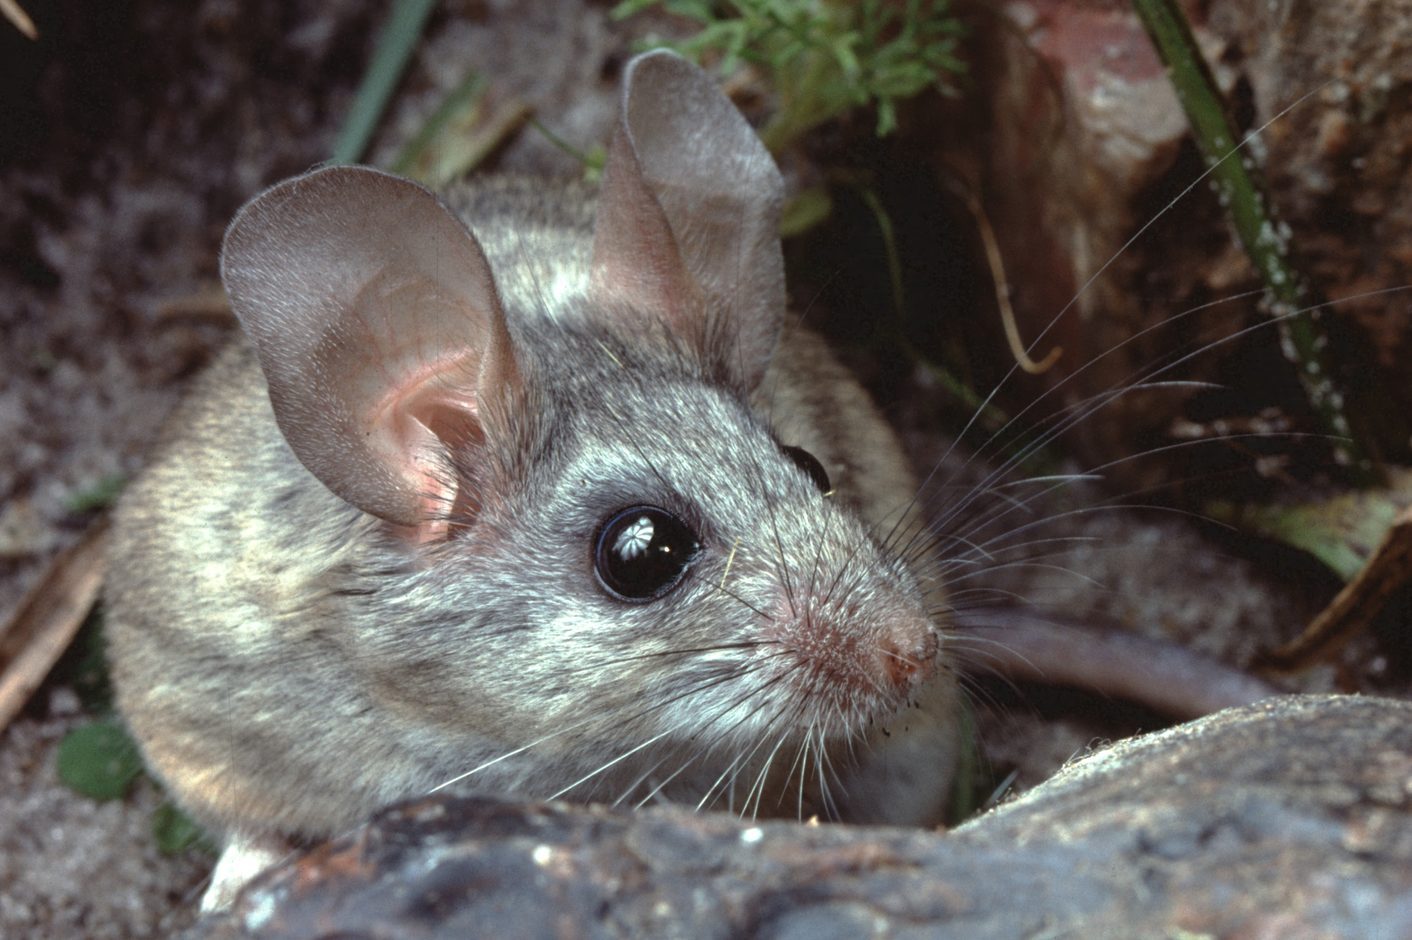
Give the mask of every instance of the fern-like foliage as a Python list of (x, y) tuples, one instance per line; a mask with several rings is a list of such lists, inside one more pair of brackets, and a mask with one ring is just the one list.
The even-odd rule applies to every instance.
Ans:
[(619, 19), (656, 6), (701, 24), (699, 32), (672, 47), (699, 61), (706, 52), (720, 57), (721, 72), (729, 73), (746, 61), (766, 71), (779, 100), (778, 112), (761, 133), (770, 149), (779, 149), (814, 127), (854, 107), (876, 106), (878, 136), (889, 134), (897, 125), (896, 103), (930, 88), (952, 92), (951, 79), (965, 71), (957, 52), (963, 25), (951, 14), (949, 0), (625, 0), (613, 10)]

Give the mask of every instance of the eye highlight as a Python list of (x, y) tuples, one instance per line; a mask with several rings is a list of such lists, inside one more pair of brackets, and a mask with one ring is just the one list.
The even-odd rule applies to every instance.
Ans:
[(823, 496), (831, 496), (833, 491), (829, 477), (821, 462), (808, 451), (800, 447), (789, 445), (781, 445), (782, 452), (811, 479)]
[(659, 598), (675, 587), (699, 548), (699, 542), (694, 532), (678, 517), (665, 509), (643, 505), (624, 509), (610, 516), (599, 529), (594, 547), (594, 571), (601, 585), (616, 599), (631, 602), (644, 602)]

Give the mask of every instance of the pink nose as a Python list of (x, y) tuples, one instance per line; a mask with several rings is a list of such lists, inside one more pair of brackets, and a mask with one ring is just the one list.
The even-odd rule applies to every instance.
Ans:
[(904, 690), (931, 672), (938, 647), (938, 640), (934, 629), (927, 623), (910, 622), (895, 625), (892, 631), (879, 642), (880, 662), (883, 676), (899, 690)]

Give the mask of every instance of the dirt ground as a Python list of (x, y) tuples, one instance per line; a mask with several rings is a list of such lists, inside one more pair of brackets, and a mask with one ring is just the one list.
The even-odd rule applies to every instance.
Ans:
[[(0, 25), (6, 131), (0, 144), (0, 613), (10, 610), (55, 553), (76, 539), (95, 514), (72, 508), (72, 498), (110, 480), (134, 475), (165, 414), (233, 327), (219, 312), (216, 258), (222, 229), (239, 204), (264, 185), (324, 160), (362, 71), (379, 24), (361, 3), (204, 0), (182, 6), (137, 0), (95, 6), (66, 0), (34, 10), (44, 39), (33, 46)], [(144, 781), (127, 800), (99, 804), (58, 784), (53, 753), (58, 739), (84, 715), (72, 689), (50, 684), (0, 737), (0, 937), (114, 938), (167, 935), (189, 921), (211, 858), (196, 851), (173, 859), (158, 854), (149, 829), (160, 794)], [(1233, 557), (1234, 549), (1178, 519), (1112, 514), (1087, 517), (1072, 531), (1087, 538), (1050, 571), (999, 584), (1069, 612), (1180, 641), (1237, 663), (1290, 631), (1325, 599), (1329, 586), (1298, 567), (1285, 571)], [(464, 1), (441, 4), (372, 156), (376, 163), (410, 134), (473, 63), (501, 87), (535, 103), (539, 119), (569, 140), (600, 141), (612, 110), (611, 88), (633, 27), (611, 23), (601, 3)], [(1128, 713), (1108, 727), (1081, 718), (1083, 701), (1053, 700), (1043, 726), (1001, 687), (986, 688), (981, 735), (997, 768), (1023, 765), (1026, 782), (1102, 737), (1158, 720)], [(576, 165), (540, 135), (521, 134), (494, 156), (497, 166), (545, 173), (572, 174)], [(922, 464), (941, 450), (925, 404), (904, 400), (892, 406)], [(916, 396), (941, 394), (924, 382), (907, 380)], [(1303, 688), (1329, 687), (1333, 676), (1318, 673)]]
[[(95, 515), (71, 508), (72, 497), (136, 472), (167, 411), (233, 328), (210, 300), (220, 296), (215, 264), (222, 230), (239, 204), (265, 184), (324, 160), (376, 38), (381, 8), (357, 3), (214, 2), (175, 6), (153, 3), (30, 5), (43, 39), (33, 45), (0, 23), (6, 121), (0, 178), (0, 503), (0, 611), (9, 612), (55, 554), (78, 537)], [(189, 920), (211, 859), (197, 851), (175, 860), (158, 854), (149, 829), (158, 789), (144, 781), (126, 801), (98, 804), (58, 784), (53, 750), (67, 729), (86, 719), (72, 690), (48, 686), (0, 739), (0, 936), (35, 938), (141, 937), (167, 934)], [(623, 47), (600, 8), (588, 15), (575, 4), (523, 4), (510, 18), (507, 4), (450, 3), (435, 15), (375, 159), (406, 137), (473, 64), (498, 76), (497, 86), (532, 99), (561, 132), (589, 141), (600, 138), (612, 102), (596, 71), (609, 52)], [(572, 173), (573, 162), (538, 137), (511, 146), (501, 159), (528, 171)]]

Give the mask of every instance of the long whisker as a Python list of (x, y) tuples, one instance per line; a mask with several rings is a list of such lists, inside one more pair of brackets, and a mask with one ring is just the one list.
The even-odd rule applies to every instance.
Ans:
[[(1249, 147), (1264, 131), (1318, 92), (1329, 83), (1326, 82), (1297, 99), (1266, 122), (1246, 135), (1231, 150), (1209, 166), (1131, 236), (1077, 289), (1069, 300), (1034, 338), (1026, 349), (1026, 353), (1033, 353), (1052, 330), (1090, 288), (1126, 251), (1175, 206), (1226, 161)], [(955, 440), (960, 441), (985, 412), (1002, 389), (1021, 369), (1016, 362), (975, 410)], [(1085, 364), (1082, 368), (1087, 368), (1100, 359), (1115, 351), (1148, 331), (1144, 330)], [(920, 489), (925, 489), (936, 469), (950, 457), (949, 449), (922, 483)], [(1264, 292), (1259, 290), (1254, 290), (1223, 300), (1248, 298)], [(1163, 321), (1164, 325), (1203, 308), (1204, 306)]]

